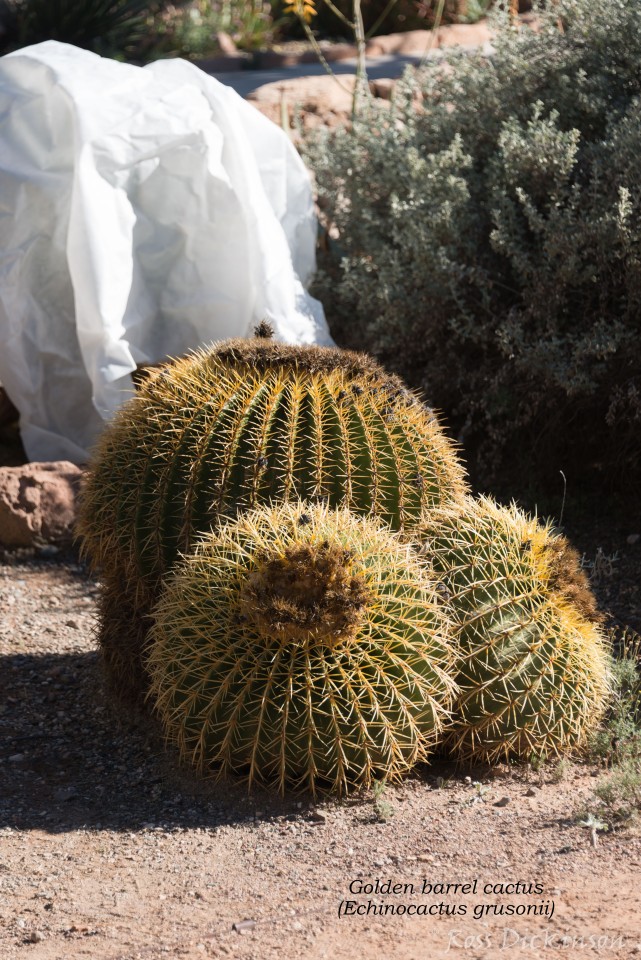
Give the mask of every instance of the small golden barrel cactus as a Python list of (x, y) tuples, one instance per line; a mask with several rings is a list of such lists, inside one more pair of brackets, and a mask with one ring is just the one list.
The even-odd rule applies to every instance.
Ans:
[(456, 675), (460, 692), (447, 745), (462, 760), (492, 762), (502, 759), (554, 756), (581, 745), (602, 715), (608, 696), (608, 654), (598, 626), (599, 615), (577, 555), (563, 536), (513, 506), (505, 509), (488, 498), (468, 499), (462, 508), (439, 510), (427, 516), (416, 534), (422, 553), (442, 576), (441, 589), (448, 590), (461, 657)]
[(202, 773), (234, 774), (253, 783), (343, 794), (376, 778), (395, 780), (427, 756), (441, 734), (455, 689), (451, 676), (454, 663), (450, 621), (423, 564), (400, 538), (370, 518), (356, 517), (345, 509), (294, 503), (252, 510), (205, 536), (191, 555), (185, 556), (167, 581), (156, 609), (146, 664), (152, 680), (148, 696), (163, 721), (168, 738), (178, 745), (182, 757)]

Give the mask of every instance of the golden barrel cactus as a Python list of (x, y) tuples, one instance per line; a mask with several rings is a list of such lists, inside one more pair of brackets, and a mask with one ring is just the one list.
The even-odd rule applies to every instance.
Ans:
[(455, 660), (449, 618), (425, 566), (399, 537), (373, 520), (322, 505), (287, 504), (252, 510), (204, 537), (193, 553), (183, 558), (167, 582), (155, 611), (147, 660), (151, 683), (148, 696), (162, 719), (168, 738), (177, 744), (183, 758), (202, 773), (230, 774), (285, 790), (286, 786), (342, 794), (380, 778), (394, 781), (429, 754), (444, 727), (455, 688), (451, 676)]
[(600, 618), (578, 557), (563, 536), (513, 506), (504, 509), (489, 498), (468, 499), (461, 508), (436, 511), (425, 518), (416, 535), (423, 553), (442, 577), (441, 588), (447, 591), (457, 630), (460, 657), (456, 677), (460, 692), (447, 745), (462, 760), (488, 762), (509, 758), (550, 757), (581, 745), (602, 716), (609, 690), (607, 649), (597, 623)]
[[(196, 539), (219, 522), (260, 504), (305, 499), (346, 507), (359, 514), (373, 514), (396, 529), (416, 523), (425, 509), (461, 498), (465, 491), (464, 472), (453, 443), (447, 438), (434, 414), (394, 376), (388, 375), (367, 356), (327, 348), (286, 346), (261, 336), (252, 340), (227, 341), (153, 372), (106, 430), (93, 455), (82, 497), (78, 527), (85, 557), (101, 571), (106, 585), (100, 638), (112, 690), (135, 699), (145, 683), (141, 662), (146, 632), (139, 627), (157, 598), (161, 578), (171, 569), (180, 552), (189, 552)], [(123, 605), (132, 611), (132, 629), (114, 629), (107, 620), (120, 621)]]

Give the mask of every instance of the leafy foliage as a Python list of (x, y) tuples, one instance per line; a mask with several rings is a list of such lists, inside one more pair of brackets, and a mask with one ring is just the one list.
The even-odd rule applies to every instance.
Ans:
[(123, 53), (133, 45), (144, 31), (146, 17), (149, 7), (149, 0), (3, 0), (0, 4), (0, 21), (3, 25), (2, 52), (51, 39), (68, 43), (100, 53)]
[(608, 711), (603, 723), (590, 740), (590, 755), (593, 760), (601, 759), (611, 764), (622, 765), (641, 761), (641, 637), (628, 629), (615, 628), (609, 632), (614, 654), (611, 667), (612, 689)]
[[(471, 22), (484, 15), (489, 5), (489, 0), (446, 0), (439, 17), (438, 13), (440, 5), (438, 0), (394, 0), (362, 0), (361, 7), (365, 30), (371, 35), (432, 27), (435, 21), (449, 22), (461, 20)], [(353, 0), (332, 0), (331, 4), (323, 0), (274, 0), (272, 7), (278, 13), (291, 13), (297, 10), (304, 14), (320, 33), (330, 36), (341, 36), (351, 41), (354, 35), (345, 22), (353, 19)]]
[(641, 193), (638, 182), (638, 158), (641, 153), (641, 27), (636, 0), (614, 0), (605, 11), (590, 0), (565, 0), (539, 12), (540, 31), (515, 27), (499, 10), (495, 16), (498, 32), (493, 56), (451, 53), (448, 66), (434, 60), (420, 76), (406, 75), (391, 106), (373, 100), (351, 129), (322, 133), (305, 147), (314, 172), (330, 239), (316, 293), (323, 297), (339, 340), (369, 349), (419, 387), (454, 420), (484, 482), (509, 460), (526, 476), (533, 466), (556, 476), (561, 468), (574, 478), (609, 465), (618, 477), (641, 470)]
[(271, 17), (269, 5), (261, 0), (216, 0), (192, 0), (188, 3), (179, 5), (162, 3), (149, 20), (146, 42), (140, 46), (143, 59), (155, 59), (161, 56), (174, 56), (190, 59), (219, 55), (221, 51), (218, 38), (220, 31), (230, 35), (240, 49), (253, 50), (267, 45), (272, 39), (277, 26)]
[(614, 627), (608, 632), (613, 654), (611, 668), (611, 694), (608, 710), (600, 727), (593, 733), (589, 745), (590, 760), (605, 762), (611, 769), (607, 775), (599, 779), (594, 789), (594, 798), (584, 812), (612, 826), (637, 826), (641, 810), (641, 636), (629, 628)]

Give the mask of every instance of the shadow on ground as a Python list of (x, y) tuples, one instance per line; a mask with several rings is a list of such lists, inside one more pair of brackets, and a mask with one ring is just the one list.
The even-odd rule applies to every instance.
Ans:
[(104, 694), (97, 652), (49, 655), (18, 654), (0, 657), (0, 828), (37, 829), (52, 833), (76, 830), (134, 830), (156, 826), (164, 829), (205, 827), (267, 819), (305, 816), (315, 808), (308, 797), (282, 798), (255, 790), (250, 797), (241, 785), (198, 781), (178, 769), (175, 756), (165, 748), (159, 728), (144, 714), (119, 713)]

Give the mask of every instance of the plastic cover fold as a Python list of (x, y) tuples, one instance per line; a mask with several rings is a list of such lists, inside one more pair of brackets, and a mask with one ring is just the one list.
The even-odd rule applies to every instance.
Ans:
[(332, 344), (321, 305), (305, 291), (315, 267), (316, 222), (309, 174), (286, 134), (230, 89), (184, 60), (157, 61), (141, 69), (50, 40), (0, 58), (0, 380), (20, 412), (22, 439), (30, 459), (86, 461), (89, 448), (109, 418), (132, 393), (131, 373), (140, 364), (153, 363), (226, 337), (250, 335), (256, 323), (268, 318), (283, 342)]

